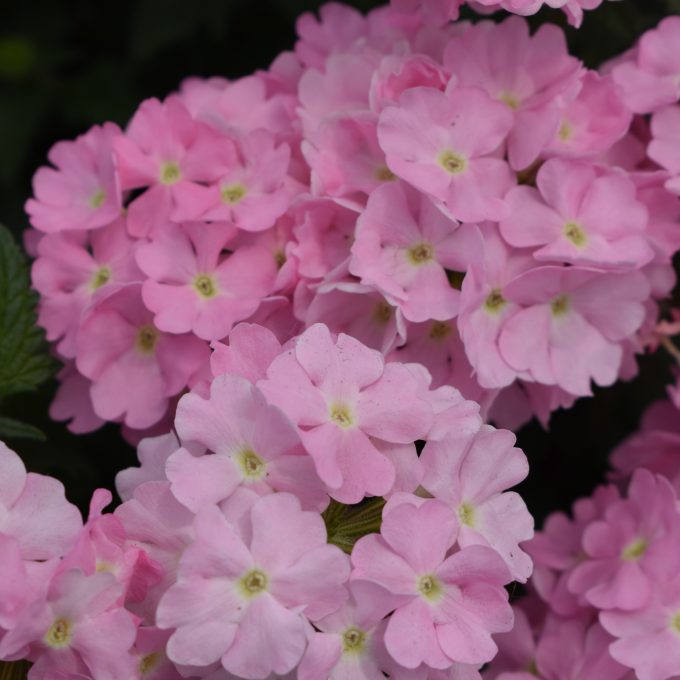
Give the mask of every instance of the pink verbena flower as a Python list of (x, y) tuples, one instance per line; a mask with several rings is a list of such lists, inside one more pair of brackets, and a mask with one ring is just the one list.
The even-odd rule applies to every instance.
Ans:
[(232, 141), (193, 119), (179, 97), (171, 96), (164, 102), (154, 99), (144, 100), (131, 120), (124, 135), (119, 136), (112, 142), (122, 190), (149, 187), (128, 206), (128, 228), (131, 234), (138, 237), (153, 234), (167, 222), (178, 200), (189, 203), (200, 188), (200, 183), (216, 181), (224, 172), (233, 155)]
[(219, 660), (227, 671), (246, 678), (265, 678), (271, 673), (287, 673), (298, 664), (306, 647), (307, 633), (304, 615), (319, 619), (337, 609), (347, 596), (343, 586), (349, 572), (348, 560), (338, 548), (326, 544), (326, 531), (320, 515), (301, 510), (298, 500), (290, 494), (280, 493), (260, 498), (251, 509), (249, 535), (240, 535), (216, 507), (207, 507), (198, 514), (195, 524), (196, 540), (181, 557), (178, 582), (170, 588), (161, 601), (158, 611), (158, 623), (161, 628), (175, 628), (167, 647), (168, 656), (177, 663), (207, 666)]
[(184, 504), (195, 512), (205, 505), (219, 502), (229, 497), (238, 485), (244, 485), (262, 495), (276, 491), (286, 491), (296, 495), (305, 509), (324, 510), (329, 499), (315, 471), (313, 459), (303, 449), (295, 427), (277, 407), (268, 404), (259, 389), (245, 379), (234, 375), (223, 375), (214, 379), (210, 388), (210, 397), (206, 400), (195, 394), (185, 395), (178, 404), (175, 426), (183, 444), (197, 443), (217, 455), (194, 456), (185, 449), (181, 449), (168, 458), (166, 470), (173, 494)]
[(651, 113), (666, 105), (676, 103), (680, 97), (680, 17), (670, 16), (662, 20), (656, 28), (647, 32), (640, 38), (637, 48), (630, 59), (614, 67), (612, 75), (623, 91), (626, 103), (634, 113)]
[(378, 136), (390, 170), (420, 190), (442, 202), (453, 218), (465, 221), (496, 219), (504, 214), (503, 196), (515, 182), (507, 163), (494, 155), (506, 138), (512, 126), (512, 115), (505, 105), (492, 99), (481, 89), (470, 87), (455, 88), (444, 93), (432, 88), (419, 87), (404, 91), (397, 106), (386, 107), (381, 114), (378, 129)]
[(502, 557), (515, 580), (526, 582), (532, 571), (532, 560), (518, 545), (533, 537), (533, 520), (520, 496), (506, 490), (524, 479), (528, 473), (528, 463), (522, 451), (514, 447), (515, 437), (509, 432), (484, 426), (472, 436), (458, 432), (454, 426), (442, 440), (427, 442), (420, 457), (422, 469), (421, 486), (434, 497), (447, 503), (456, 515), (460, 524), (457, 541), (460, 546), (481, 545), (491, 547)]
[(602, 519), (594, 521), (585, 529), (582, 540), (584, 555), (582, 561), (573, 570), (567, 583), (569, 590), (584, 597), (588, 603), (602, 610), (642, 610), (647, 606), (652, 596), (655, 584), (668, 578), (675, 569), (675, 555), (680, 548), (680, 519), (676, 505), (676, 494), (667, 479), (642, 469), (635, 472), (626, 499), (618, 501), (607, 508)]
[(484, 663), (494, 656), (497, 649), (490, 634), (512, 628), (512, 614), (503, 585), (511, 579), (507, 568), (497, 553), (487, 547), (471, 546), (446, 557), (457, 537), (458, 523), (447, 504), (434, 500), (426, 500), (418, 507), (406, 502), (384, 514), (380, 535), (370, 534), (357, 541), (352, 553), (353, 581), (366, 580), (382, 586), (389, 597), (396, 597), (397, 606), (387, 625), (385, 643), (388, 653), (405, 668), (416, 668), (422, 663), (436, 669), (446, 669), (455, 662)]
[(4, 443), (0, 442), (0, 534), (17, 539), (23, 560), (47, 560), (64, 555), (73, 545), (82, 525), (82, 520), (78, 509), (65, 499), (63, 484), (56, 479), (35, 473), (27, 473), (25, 466), (17, 454), (10, 450)]
[(142, 294), (145, 305), (155, 314), (154, 323), (159, 330), (171, 333), (194, 333), (204, 340), (219, 340), (227, 335), (235, 323), (251, 316), (258, 308), (262, 299), (272, 291), (276, 270), (275, 262), (265, 249), (254, 246), (239, 248), (225, 258), (222, 252), (233, 233), (229, 227), (191, 223), (181, 226), (169, 225), (146, 245), (141, 246), (137, 255), (138, 264), (150, 278), (143, 283)]
[(671, 176), (665, 183), (666, 189), (680, 196), (680, 106), (669, 106), (654, 114), (651, 123), (652, 140), (649, 145), (648, 150), (649, 157), (667, 170)]
[(654, 255), (644, 232), (649, 218), (644, 205), (637, 200), (635, 185), (623, 175), (600, 173), (596, 167), (586, 163), (554, 159), (546, 162), (537, 173), (537, 188), (522, 186), (511, 189), (506, 198), (509, 208), (509, 215), (500, 222), (501, 234), (514, 247), (538, 247), (533, 256), (540, 261), (556, 261), (614, 269), (637, 269), (651, 261)]
[(38, 323), (45, 328), (48, 341), (59, 341), (56, 346), (60, 354), (67, 358), (74, 358), (76, 351), (76, 338), (82, 315), (97, 293), (108, 286), (139, 282), (144, 278), (135, 261), (136, 243), (127, 236), (124, 220), (120, 219), (107, 226), (87, 234), (58, 233), (45, 236), (38, 245), (38, 256), (32, 266), (31, 275), (32, 284), (41, 294)]
[(557, 385), (576, 395), (591, 395), (591, 379), (600, 385), (612, 385), (618, 376), (623, 358), (622, 342), (640, 328), (645, 316), (643, 304), (649, 293), (649, 285), (643, 275), (636, 271), (623, 274), (606, 273), (579, 267), (550, 267), (537, 268), (519, 276), (503, 289), (502, 297), (524, 307), (505, 322), (499, 337), (499, 347), (503, 359), (517, 371), (527, 371), (533, 379), (544, 384)]
[(95, 412), (101, 417), (108, 420), (123, 419), (127, 425), (139, 429), (151, 426), (161, 418), (167, 409), (170, 398), (180, 392), (208, 359), (208, 349), (204, 343), (190, 335), (173, 336), (159, 331), (152, 323), (153, 316), (142, 304), (139, 285), (129, 285), (104, 298), (91, 308), (83, 321), (78, 335), (76, 364), (80, 372), (92, 381), (90, 392)]
[(517, 17), (511, 17), (498, 24), (486, 21), (471, 26), (452, 39), (446, 47), (442, 60), (464, 87), (482, 87), (491, 98), (505, 105), (511, 123), (508, 138), (508, 152), (510, 163), (515, 170), (520, 170), (530, 165), (549, 143), (560, 127), (560, 103), (578, 84), (582, 69), (578, 60), (569, 55), (563, 31), (550, 24), (543, 24), (532, 37), (527, 22)]
[(677, 642), (680, 637), (680, 580), (676, 573), (670, 580), (660, 582), (655, 585), (652, 601), (645, 608), (634, 611), (617, 610), (602, 612), (599, 617), (603, 627), (617, 639), (609, 648), (611, 656), (618, 662), (635, 670), (635, 677), (641, 680), (663, 680), (677, 676), (680, 672), (680, 647)]
[(268, 400), (279, 407), (296, 424), (304, 446), (314, 460), (317, 471), (333, 497), (344, 503), (356, 503), (366, 495), (383, 495), (391, 491), (395, 478), (394, 464), (378, 450), (372, 438), (395, 444), (410, 444), (425, 435), (432, 423), (433, 415), (430, 405), (419, 396), (419, 382), (407, 367), (396, 364), (385, 364), (381, 354), (368, 348), (349, 336), (341, 334), (334, 340), (327, 327), (316, 323), (296, 340), (294, 347), (273, 361), (267, 372), (267, 379), (258, 383)]
[(418, 323), (429, 319), (442, 320), (453, 318), (457, 314), (459, 293), (450, 284), (445, 270), (464, 271), (471, 261), (481, 254), (481, 248), (476, 231), (470, 228), (460, 228), (438, 209), (429, 198), (402, 184), (389, 184), (373, 192), (364, 211), (358, 220), (349, 268), (351, 273), (361, 278), (362, 283), (377, 287), (392, 305), (398, 306), (408, 320)]
[(29, 199), (25, 206), (32, 225), (41, 231), (49, 233), (71, 230), (95, 229), (108, 225), (120, 216), (122, 205), (120, 190), (117, 185), (112, 154), (112, 139), (120, 134), (118, 126), (112, 123), (107, 123), (102, 126), (95, 126), (74, 141), (65, 141), (55, 144), (48, 153), (48, 159), (57, 168), (43, 167), (38, 170), (33, 179), (34, 199)]

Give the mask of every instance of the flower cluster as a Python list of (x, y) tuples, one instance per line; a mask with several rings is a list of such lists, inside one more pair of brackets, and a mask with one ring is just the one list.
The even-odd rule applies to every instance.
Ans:
[[(677, 77), (678, 20), (671, 18), (643, 37), (636, 50), (598, 74), (568, 54), (562, 30), (545, 24), (532, 35), (525, 20), (515, 16), (500, 22), (452, 23), (459, 2), (403, 0), (366, 15), (334, 3), (299, 19), (296, 50), (281, 55), (267, 71), (234, 81), (189, 79), (168, 99), (143, 101), (124, 131), (112, 123), (94, 128), (74, 141), (57, 143), (34, 179), (34, 196), (26, 205), (34, 229), (26, 241), (36, 257), (32, 282), (41, 295), (39, 321), (65, 365), (51, 414), (79, 433), (113, 420), (136, 432), (160, 433), (170, 425), (178, 396), (209, 376), (210, 346), (225, 339), (241, 320), (264, 324), (284, 342), (319, 321), (384, 353), (389, 360), (424, 363), (437, 386), (452, 385), (482, 405), (487, 418), (512, 428), (536, 415), (546, 423), (551, 411), (591, 392), (592, 383), (605, 386), (634, 374), (642, 337), (657, 321), (656, 301), (666, 296), (675, 281), (670, 259), (680, 246), (680, 207), (672, 192), (678, 174)], [(599, 1), (549, 1), (574, 17)], [(524, 14), (536, 11), (541, 1), (504, 0), (503, 7)]]
[(214, 375), (179, 400), (174, 431), (139, 443), (140, 466), (120, 472), (116, 482), (123, 503), (111, 515), (101, 512), (112, 501), (109, 491), (96, 491), (84, 526), (57, 481), (26, 473), (17, 455), (0, 448), (0, 544), (4, 547), (0, 591), (0, 660), (30, 659), (30, 679), (164, 680), (297, 677), (301, 680), (395, 678), (480, 678), (478, 669), (498, 651), (492, 635), (512, 629), (513, 615), (505, 585), (530, 578), (532, 561), (519, 545), (533, 537), (533, 521), (518, 493), (507, 490), (525, 478), (529, 467), (512, 434), (483, 424), (477, 406), (451, 387), (430, 388), (431, 377), (419, 364), (386, 363), (381, 353), (344, 334), (335, 335), (318, 323), (283, 348), (269, 329), (244, 323), (235, 327), (229, 345), (217, 345), (210, 371)]

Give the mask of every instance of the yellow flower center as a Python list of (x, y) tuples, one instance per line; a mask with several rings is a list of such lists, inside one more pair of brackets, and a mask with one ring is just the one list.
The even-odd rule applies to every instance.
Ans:
[(473, 506), (467, 503), (462, 503), (459, 507), (457, 512), (460, 523), (470, 527), (474, 526), (475, 517), (474, 508)]
[(573, 133), (573, 130), (571, 125), (568, 121), (564, 121), (559, 128), (558, 135), (561, 141), (566, 142), (570, 139)]
[(678, 612), (672, 617), (671, 622), (671, 627), (676, 633), (680, 634), (680, 612)]
[(346, 653), (359, 654), (364, 650), (366, 642), (366, 633), (363, 631), (355, 627), (351, 627), (343, 633), (343, 651)]
[(519, 97), (515, 94), (511, 92), (504, 92), (497, 98), (501, 101), (507, 105), (510, 109), (517, 110), (520, 106), (520, 101)]
[(552, 313), (554, 317), (563, 317), (568, 313), (570, 306), (569, 300), (568, 296), (564, 295), (559, 295), (552, 300), (550, 304)]
[(506, 302), (501, 293), (500, 289), (496, 288), (491, 291), (484, 302), (484, 309), (491, 314), (498, 314), (503, 308), (505, 306)]
[(449, 151), (445, 151), (440, 154), (438, 161), (441, 167), (450, 174), (459, 174), (465, 171), (467, 167), (467, 160), (462, 155)]
[(45, 643), (52, 648), (63, 648), (70, 645), (72, 634), (72, 627), (70, 622), (64, 618), (57, 618), (47, 632), (44, 638)]
[(266, 474), (267, 464), (251, 449), (246, 448), (235, 456), (236, 461), (245, 479), (249, 481), (256, 481), (262, 479)]
[(162, 184), (171, 185), (177, 182), (181, 179), (181, 172), (177, 163), (175, 162), (167, 162), (162, 164), (160, 174), (160, 180)]
[(138, 667), (139, 671), (142, 676), (148, 675), (160, 662), (162, 658), (162, 654), (159, 652), (153, 652), (141, 658)]
[(391, 320), (393, 312), (392, 308), (389, 304), (384, 301), (380, 301), (376, 306), (373, 317), (377, 323), (381, 325), (385, 325)]
[(629, 561), (633, 561), (637, 560), (643, 556), (648, 546), (647, 540), (640, 538), (635, 538), (629, 545), (624, 548), (621, 555), (622, 559)]
[(156, 328), (150, 324), (146, 324), (138, 329), (135, 344), (136, 347), (139, 352), (145, 355), (150, 355), (154, 353), (158, 339), (159, 334)]
[(93, 290), (96, 290), (108, 283), (112, 275), (111, 269), (107, 266), (100, 266), (94, 273), (91, 279), (90, 286)]
[(229, 204), (238, 204), (246, 195), (247, 191), (246, 187), (239, 183), (236, 184), (228, 185), (222, 188), (220, 193), (222, 201)]
[(257, 569), (253, 569), (245, 574), (238, 582), (239, 587), (243, 595), (248, 599), (256, 597), (266, 591), (268, 587), (268, 578), (265, 573)]
[(450, 336), (453, 330), (451, 324), (447, 322), (439, 321), (435, 321), (432, 325), (429, 332), (429, 336), (432, 340), (436, 341), (440, 341), (445, 339)]
[(92, 209), (98, 209), (104, 202), (106, 198), (106, 194), (104, 189), (100, 188), (89, 198), (89, 204)]
[(206, 274), (199, 274), (194, 278), (193, 285), (195, 289), (201, 297), (208, 299), (214, 297), (217, 293), (217, 286), (214, 278)]
[(432, 245), (426, 242), (422, 242), (410, 248), (407, 252), (410, 262), (414, 265), (419, 266), (430, 262), (434, 257), (434, 249)]
[(375, 172), (375, 177), (380, 181), (393, 181), (396, 179), (396, 175), (386, 166), (384, 165), (378, 167)]
[(566, 238), (577, 247), (583, 247), (587, 241), (587, 237), (586, 233), (578, 223), (574, 222), (567, 222), (564, 227), (563, 233)]
[(439, 599), (443, 592), (443, 588), (442, 585), (436, 576), (430, 574), (428, 575), (424, 575), (419, 578), (417, 588), (419, 593), (426, 599), (432, 601)]
[(353, 421), (349, 408), (342, 404), (334, 404), (330, 409), (330, 417), (333, 422), (340, 427), (345, 429), (350, 427), (353, 425)]

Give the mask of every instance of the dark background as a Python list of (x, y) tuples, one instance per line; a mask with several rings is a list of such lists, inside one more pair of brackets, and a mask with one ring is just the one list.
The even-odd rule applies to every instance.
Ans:
[[(295, 17), (304, 12), (317, 9), (322, 3), (317, 0), (151, 0), (94, 3), (89, 0), (27, 0), (21, 3), (6, 3), (0, 21), (0, 218), (19, 239), (26, 224), (22, 206), (30, 193), (30, 178), (56, 140), (73, 138), (93, 125), (110, 119), (124, 126), (141, 100), (151, 96), (164, 97), (189, 75), (239, 77), (268, 65), (278, 53), (293, 46)], [(556, 508), (566, 509), (577, 496), (588, 494), (604, 478), (608, 451), (636, 427), (644, 406), (664, 394), (665, 385), (670, 381), (669, 360), (660, 354), (640, 358), (640, 376), (633, 382), (598, 391), (593, 399), (581, 399), (573, 409), (553, 415), (549, 433), (533, 422), (519, 433), (519, 443), (528, 454), (532, 472), (520, 490), (538, 520)], [(75, 437), (61, 423), (51, 423), (46, 413), (56, 384), (52, 381), (33, 393), (11, 397), (0, 406), (2, 412), (38, 426), (47, 434), (47, 442), (9, 441), (33, 471), (54, 475), (65, 482), (69, 498), (85, 509), (93, 488), (112, 485), (114, 472), (135, 462), (134, 451), (121, 440), (118, 426), (110, 425), (91, 435)], [(623, 0), (605, 3), (597, 10), (587, 13), (582, 30), (566, 29), (572, 52), (593, 67), (629, 48), (638, 36), (669, 14), (680, 14), (680, 0)], [(561, 12), (544, 10), (531, 23), (551, 21), (565, 25)], [(347, 3), (365, 11), (382, 3), (371, 0), (354, 0)]]

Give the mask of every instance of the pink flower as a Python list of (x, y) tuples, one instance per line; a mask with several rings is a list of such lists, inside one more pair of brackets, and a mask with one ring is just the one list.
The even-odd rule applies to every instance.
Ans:
[(38, 600), (24, 610), (21, 620), (0, 642), (0, 658), (30, 645), (30, 650), (26, 655), (34, 664), (31, 670), (32, 677), (41, 678), (45, 672), (80, 673), (88, 677), (99, 677), (114, 680), (129, 680), (132, 674), (132, 658), (129, 652), (136, 637), (137, 618), (120, 606), (121, 588), (112, 574), (102, 572), (88, 576), (77, 570), (69, 570), (58, 574), (51, 582), (45, 599)]
[(669, 16), (659, 23), (657, 28), (647, 32), (641, 37), (633, 58), (615, 66), (612, 72), (613, 77), (622, 89), (626, 103), (634, 113), (651, 113), (666, 105), (675, 103), (680, 97), (680, 18), (676, 16)]
[(550, 385), (557, 385), (577, 396), (591, 394), (590, 380), (602, 386), (613, 384), (618, 376), (623, 358), (622, 342), (640, 328), (645, 316), (643, 304), (648, 295), (648, 283), (639, 271), (622, 274), (606, 273), (578, 267), (550, 267), (533, 269), (516, 278), (503, 289), (502, 297), (524, 307), (505, 322), (498, 340), (502, 358), (515, 370), (528, 372), (535, 381)]
[(166, 223), (178, 201), (189, 202), (201, 190), (200, 183), (216, 181), (226, 170), (233, 155), (233, 147), (230, 140), (195, 121), (178, 96), (171, 96), (164, 103), (151, 98), (142, 103), (130, 122), (125, 134), (114, 138), (113, 146), (122, 189), (150, 188), (128, 205), (128, 228), (131, 234), (138, 237), (153, 234)]
[(245, 678), (265, 678), (271, 673), (285, 674), (298, 664), (306, 648), (307, 634), (304, 615), (318, 619), (338, 609), (347, 595), (343, 587), (349, 572), (348, 560), (337, 547), (326, 545), (326, 531), (321, 517), (315, 513), (303, 511), (293, 495), (281, 493), (260, 498), (250, 510), (249, 536), (241, 536), (216, 507), (207, 507), (198, 514), (195, 524), (196, 540), (182, 555), (178, 580), (163, 597), (158, 610), (159, 627), (176, 629), (168, 643), (167, 654), (176, 663), (206, 666), (219, 660), (227, 671)]
[(398, 306), (408, 320), (418, 323), (429, 319), (444, 320), (452, 318), (457, 314), (459, 293), (449, 283), (446, 270), (465, 271), (470, 262), (481, 255), (481, 242), (476, 231), (469, 227), (460, 228), (445, 215), (426, 197), (403, 184), (390, 184), (374, 191), (369, 198), (367, 206), (358, 221), (349, 269), (351, 273), (361, 278), (362, 283), (378, 288), (392, 305)]
[(607, 508), (602, 519), (593, 522), (585, 529), (582, 541), (584, 557), (572, 572), (567, 583), (569, 590), (585, 597), (586, 601), (599, 609), (640, 610), (648, 606), (655, 585), (671, 576), (676, 564), (674, 556), (680, 548), (680, 519), (676, 505), (676, 494), (667, 479), (642, 469), (635, 472), (628, 493), (628, 498), (614, 503)]
[(651, 261), (654, 255), (645, 234), (648, 218), (644, 205), (637, 201), (635, 185), (622, 174), (606, 174), (598, 172), (596, 167), (586, 163), (555, 159), (545, 162), (537, 176), (537, 188), (522, 186), (513, 188), (505, 198), (510, 208), (508, 216), (500, 223), (501, 234), (514, 247), (540, 247), (533, 253), (536, 260), (555, 261), (613, 269), (639, 268)]
[(457, 19), (459, 14), (459, 9), (465, 0), (391, 0), (391, 4), (397, 11), (406, 12), (420, 12), (425, 23), (439, 26)]
[(395, 478), (394, 465), (377, 449), (371, 438), (395, 444), (410, 444), (424, 435), (432, 423), (432, 409), (426, 401), (420, 398), (417, 378), (404, 366), (384, 363), (382, 355), (341, 333), (335, 341), (326, 326), (316, 324), (302, 334), (292, 349), (274, 360), (267, 372), (267, 379), (258, 383), (268, 400), (279, 407), (296, 424), (304, 446), (314, 460), (319, 475), (335, 499), (345, 503), (356, 503), (367, 495), (383, 495), (391, 491)]
[[(531, 37), (527, 21), (512, 16), (499, 24), (486, 21), (472, 26), (451, 40), (445, 50), (443, 60), (463, 87), (482, 87), (492, 99), (505, 104), (509, 121), (508, 154), (513, 169), (520, 170), (528, 166), (536, 159), (558, 131), (560, 123), (560, 102), (563, 97), (570, 97), (582, 71), (579, 61), (569, 55), (563, 31), (551, 24), (544, 24)], [(515, 12), (515, 7), (506, 7)]]
[(456, 662), (474, 664), (489, 661), (497, 651), (490, 634), (509, 630), (512, 626), (512, 614), (503, 585), (510, 580), (510, 575), (501, 558), (491, 548), (472, 546), (445, 557), (456, 540), (459, 525), (447, 504), (434, 500), (427, 500), (418, 507), (409, 503), (400, 504), (384, 516), (380, 535), (372, 534), (359, 539), (352, 553), (352, 581), (370, 581), (383, 587), (391, 597), (396, 597), (396, 609), (388, 621), (385, 637), (386, 650), (398, 663), (407, 668), (416, 668), (422, 663), (437, 669), (446, 669)]
[(58, 233), (45, 236), (38, 245), (38, 256), (33, 265), (31, 274), (32, 284), (42, 295), (39, 310), (39, 324), (45, 328), (48, 340), (52, 341), (59, 340), (57, 347), (60, 354), (67, 358), (74, 358), (76, 351), (76, 338), (82, 315), (97, 293), (108, 286), (139, 282), (144, 277), (135, 262), (136, 243), (127, 236), (124, 220), (120, 219), (107, 226), (88, 234)]
[(38, 170), (33, 179), (34, 199), (29, 199), (25, 207), (32, 225), (41, 231), (48, 233), (99, 228), (111, 223), (119, 216), (122, 208), (120, 191), (117, 185), (112, 154), (112, 139), (121, 133), (119, 127), (111, 122), (93, 127), (85, 134), (77, 137), (75, 141), (65, 141), (55, 144), (48, 153), (49, 160), (57, 168), (43, 167)]
[(229, 497), (238, 485), (244, 485), (262, 495), (276, 491), (286, 491), (296, 495), (305, 509), (324, 510), (328, 503), (328, 498), (315, 472), (313, 460), (304, 451), (294, 426), (278, 408), (267, 403), (259, 389), (243, 378), (232, 375), (223, 375), (214, 379), (210, 388), (210, 398), (206, 400), (195, 394), (185, 395), (178, 404), (175, 426), (183, 444), (196, 443), (217, 454), (196, 457), (183, 448), (169, 457), (166, 470), (173, 494), (185, 505), (195, 512), (205, 505), (219, 502)]
[(61, 421), (68, 421), (67, 428), (75, 434), (87, 433), (98, 429), (106, 422), (95, 413), (90, 394), (91, 381), (78, 372), (74, 361), (67, 362), (57, 376), (60, 382), (59, 386), (49, 410), (50, 419)]
[(114, 292), (97, 303), (84, 318), (78, 337), (77, 365), (80, 372), (92, 381), (90, 392), (95, 412), (100, 417), (108, 420), (123, 419), (128, 426), (139, 429), (151, 426), (163, 416), (168, 406), (170, 398), (180, 392), (208, 359), (208, 347), (191, 335), (172, 336), (159, 331), (152, 323), (152, 315), (142, 304), (139, 285), (131, 285)]
[(452, 217), (464, 221), (496, 219), (504, 214), (503, 197), (514, 181), (508, 165), (502, 159), (491, 156), (501, 146), (512, 126), (512, 115), (504, 104), (494, 101), (481, 89), (469, 87), (456, 88), (445, 93), (433, 88), (417, 87), (406, 91), (401, 95), (398, 106), (387, 107), (381, 112), (378, 130), (380, 144), (386, 154), (387, 165), (391, 171), (420, 190), (442, 202)]
[(48, 560), (55, 557), (61, 557), (71, 548), (82, 525), (82, 521), (79, 511), (65, 499), (63, 485), (55, 479), (40, 474), (28, 473), (19, 456), (8, 448), (4, 443), (0, 442), (0, 534), (17, 539), (23, 560)]
[(175, 208), (172, 213), (172, 220), (179, 221), (203, 220), (208, 221), (226, 221), (241, 229), (249, 231), (261, 231), (272, 226), (288, 207), (290, 199), (285, 182), (290, 161), (290, 148), (285, 144), (277, 145), (273, 134), (265, 130), (256, 130), (235, 142), (236, 151), (225, 169), (221, 173), (217, 182), (202, 190), (198, 189), (193, 193), (182, 193), (177, 196)]
[(528, 462), (520, 449), (514, 447), (515, 439), (513, 433), (484, 426), (473, 436), (459, 432), (453, 425), (447, 436), (438, 441), (430, 441), (425, 445), (420, 458), (422, 469), (421, 486), (433, 496), (451, 506), (458, 519), (460, 526), (457, 541), (460, 546), (481, 545), (491, 547), (502, 557), (515, 580), (526, 582), (532, 571), (532, 560), (518, 545), (533, 537), (533, 520), (519, 494), (506, 491), (524, 479), (528, 473)]
[(217, 340), (226, 336), (235, 323), (251, 316), (258, 308), (262, 299), (272, 291), (276, 271), (275, 262), (265, 249), (254, 246), (239, 248), (225, 258), (221, 255), (233, 231), (222, 226), (193, 223), (180, 226), (169, 225), (148, 244), (139, 249), (137, 257), (140, 267), (150, 277), (143, 285), (142, 296), (148, 309), (155, 313), (154, 323), (159, 330), (171, 333), (192, 332), (204, 340)]
[(672, 175), (665, 183), (666, 189), (680, 196), (680, 106), (669, 106), (654, 114), (651, 123), (652, 140), (649, 145), (648, 150), (649, 157), (667, 170)]
[(601, 613), (600, 618), (603, 627), (617, 639), (609, 648), (611, 656), (618, 662), (635, 670), (635, 677), (641, 680), (663, 680), (677, 676), (680, 672), (680, 646), (678, 642), (680, 635), (680, 580), (677, 575), (677, 563), (674, 563), (675, 575), (671, 580), (655, 584), (655, 590), (652, 601), (643, 609), (635, 611), (607, 611)]

